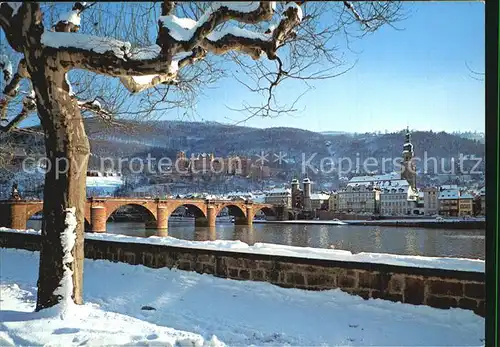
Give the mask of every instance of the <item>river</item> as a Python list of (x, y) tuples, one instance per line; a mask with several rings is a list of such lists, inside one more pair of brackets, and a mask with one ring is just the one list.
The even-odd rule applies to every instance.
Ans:
[[(485, 259), (485, 230), (431, 229), (421, 228), (371, 226), (343, 225), (267, 224), (255, 224), (251, 227), (245, 226), (236, 226), (231, 223), (223, 223), (217, 224), (215, 231), (208, 228), (195, 227), (193, 221), (171, 221), (169, 225), (168, 236), (188, 240), (196, 240), (200, 241), (217, 239), (232, 240), (240, 240), (251, 245), (258, 242), (280, 244), (304, 247), (345, 249), (354, 253), (366, 252), (445, 257), (451, 257)], [(107, 223), (107, 233), (143, 237), (148, 237), (156, 234), (155, 230), (146, 230), (143, 223), (128, 222), (120, 223)], [(40, 221), (29, 220), (27, 228), (40, 229)], [(158, 236), (167, 236), (164, 231)]]

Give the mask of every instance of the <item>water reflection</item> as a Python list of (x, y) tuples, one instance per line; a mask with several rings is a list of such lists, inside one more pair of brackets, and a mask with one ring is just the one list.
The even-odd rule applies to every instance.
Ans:
[(410, 229), (406, 234), (406, 248), (407, 254), (413, 255), (417, 255), (418, 254), (417, 245), (416, 234), (414, 230)]
[[(266, 224), (255, 224), (251, 227), (245, 226), (236, 226), (230, 223), (219, 224), (214, 228), (205, 228), (195, 227), (192, 221), (177, 221), (169, 223), (168, 231), (145, 230), (144, 223), (107, 223), (107, 233), (121, 234), (141, 237), (156, 236), (169, 236), (181, 239), (202, 241), (219, 239), (228, 240), (240, 240), (251, 245), (255, 243), (271, 243), (305, 247), (330, 248), (348, 250), (354, 253), (365, 252), (387, 253), (413, 255), (459, 257), (484, 259), (485, 249), (485, 235), (484, 230), (457, 230), (392, 227), (316, 225)], [(28, 221), (28, 228), (40, 229), (40, 221)]]
[(196, 241), (213, 241), (217, 239), (216, 228), (214, 227), (195, 227), (194, 230), (194, 235), (193, 239)]

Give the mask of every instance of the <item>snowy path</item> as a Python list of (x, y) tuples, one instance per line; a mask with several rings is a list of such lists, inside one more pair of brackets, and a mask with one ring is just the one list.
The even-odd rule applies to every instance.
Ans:
[[(234, 281), (188, 272), (165, 269), (153, 269), (100, 260), (85, 260), (84, 294), (87, 304), (77, 310), (77, 317), (70, 321), (40, 319), (33, 313), (38, 266), (38, 252), (7, 249), (0, 249), (0, 345), (44, 345), (110, 344), (200, 346), (217, 346), (219, 340), (230, 346), (239, 345), (275, 346), (280, 345), (349, 345), (478, 346), (483, 345), (484, 319), (469, 311), (457, 309), (443, 310), (377, 300), (364, 300), (337, 290), (316, 292), (280, 288), (267, 283)], [(141, 311), (143, 305), (154, 307), (154, 311)]]

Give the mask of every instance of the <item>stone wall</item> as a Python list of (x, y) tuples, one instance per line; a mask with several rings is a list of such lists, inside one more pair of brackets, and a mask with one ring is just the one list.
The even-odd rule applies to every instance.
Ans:
[[(485, 273), (408, 267), (381, 264), (337, 261), (242, 253), (223, 251), (193, 249), (137, 243), (126, 243), (86, 239), (85, 244), (85, 257), (91, 259), (103, 259), (135, 265), (139, 264), (153, 268), (165, 267), (214, 275), (219, 277), (242, 280), (265, 281), (282, 287), (312, 290), (325, 290), (338, 288), (345, 292), (365, 298), (376, 298), (418, 305), (426, 305), (443, 309), (454, 307), (472, 310), (479, 315), (485, 316)], [(39, 250), (39, 235), (25, 234), (10, 232), (0, 232), (0, 247)]]

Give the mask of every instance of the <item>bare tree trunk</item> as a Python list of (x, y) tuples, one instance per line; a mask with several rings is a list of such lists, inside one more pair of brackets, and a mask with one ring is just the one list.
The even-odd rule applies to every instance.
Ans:
[[(37, 99), (38, 112), (45, 134), (45, 146), (49, 166), (45, 176), (44, 199), (44, 221), (42, 227), (37, 303), (36, 311), (56, 305), (62, 300), (69, 300), (57, 291), (63, 282), (65, 273), (68, 269), (72, 272), (72, 301), (77, 304), (83, 304), (82, 286), (83, 276), (83, 266), (84, 216), (86, 197), (86, 173), (90, 150), (81, 114), (77, 104), (69, 94), (69, 86), (66, 81), (65, 74), (56, 58), (50, 58), (45, 59), (45, 64), (29, 64), (34, 89)], [(76, 241), (71, 250), (72, 259), (68, 262), (64, 260), (64, 234), (68, 226), (67, 215), (70, 208), (75, 208), (76, 224)]]

